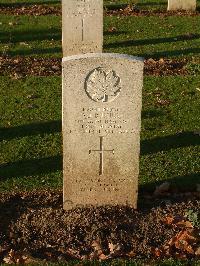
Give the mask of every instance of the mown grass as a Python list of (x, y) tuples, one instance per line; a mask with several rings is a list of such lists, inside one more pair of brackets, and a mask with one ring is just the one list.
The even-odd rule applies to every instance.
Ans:
[[(56, 265), (63, 266), (74, 266), (82, 265), (95, 266), (189, 266), (187, 265), (194, 266), (198, 266), (200, 265), (200, 261), (190, 261), (190, 264), (188, 264), (188, 261), (172, 260), (172, 259), (160, 261), (148, 261), (148, 262), (140, 260), (136, 261), (132, 260), (126, 260), (118, 259), (120, 260), (115, 259), (115, 260), (106, 261), (102, 262), (96, 261), (80, 261), (82, 262), (76, 261), (63, 262), (55, 263), (45, 263), (46, 266), (52, 266)], [(4, 266), (7, 264), (0, 264), (0, 265)], [(37, 265), (44, 265), (38, 263)], [(37, 264), (29, 264), (31, 265), (35, 265)]]
[[(130, 54), (147, 58), (158, 58), (162, 57), (173, 58), (171, 57), (179, 58), (188, 57), (186, 58), (199, 57), (200, 47), (200, 16), (194, 17), (172, 17), (174, 16), (164, 17), (153, 16), (149, 17), (105, 17), (104, 28), (104, 51)], [(13, 56), (20, 55), (24, 56), (28, 55), (42, 57), (61, 57), (61, 18), (57, 16), (43, 16), (39, 17), (29, 16), (14, 16), (2, 15), (0, 19), (0, 54)], [(116, 32), (109, 32), (112, 27), (116, 28)]]
[[(136, 260), (138, 261), (131, 260), (115, 259), (113, 260), (101, 262), (97, 261), (75, 261), (77, 260), (67, 262), (51, 263), (44, 263), (46, 264), (40, 263), (31, 263), (28, 265), (32, 266), (37, 265), (56, 266), (54, 265), (63, 266), (111, 266), (198, 266), (200, 265), (200, 261), (198, 260), (190, 260), (190, 262), (188, 265), (188, 261), (180, 260), (175, 260), (171, 259), (159, 261), (148, 261)], [(1, 266), (5, 266), (8, 264), (0, 264)]]
[(58, 56), (61, 57), (61, 17), (55, 16), (44, 16), (40, 17), (28, 16), (14, 16), (2, 15), (0, 20), (2, 24), (0, 26), (0, 48), (1, 54), (6, 55), (28, 55), (52, 57)]
[[(151, 16), (153, 17), (128, 17), (122, 18), (114, 17), (110, 17), (105, 20), (105, 38), (104, 47), (106, 52), (112, 52), (125, 53), (140, 56), (147, 58), (151, 57), (156, 58), (165, 57), (169, 58), (174, 57), (191, 57), (199, 54), (200, 34), (199, 35), (200, 17), (174, 17), (170, 16), (164, 18)], [(115, 27), (117, 30), (114, 34), (108, 32), (111, 27)]]
[[(12, 80), (8, 77), (1, 77), (0, 105), (1, 125), (0, 134), (1, 138), (0, 147), (1, 151), (0, 160), (1, 167), (0, 172), (1, 181), (0, 186), (0, 191), (8, 191), (16, 189), (28, 189), (50, 187), (62, 187), (62, 150), (61, 127), (61, 77), (32, 77), (19, 80)], [(144, 84), (143, 101), (141, 147), (140, 176), (139, 181), (142, 188), (147, 189), (152, 189), (159, 183), (169, 180), (172, 185), (181, 188), (194, 189), (199, 180), (200, 150), (200, 139), (198, 135), (194, 135), (193, 132), (199, 129), (200, 121), (200, 92), (195, 88), (198, 88), (198, 77), (146, 77)], [(159, 105), (160, 100), (166, 102), (166, 105)]]
[(50, 6), (55, 5), (60, 5), (61, 3), (61, 1), (59, 0), (0, 0), (0, 4), (1, 4), (5, 6), (15, 7), (16, 6), (27, 6), (39, 4), (52, 5)]
[[(149, 262), (142, 261), (126, 260), (118, 259), (120, 260), (115, 260), (102, 262), (94, 261), (96, 262), (88, 261), (79, 263), (77, 262), (69, 262), (68, 264), (64, 263), (63, 263), (55, 264), (61, 266), (64, 265), (79, 265), (98, 266), (189, 266), (187, 265), (194, 266), (198, 266), (200, 265), (200, 261), (190, 261), (190, 264), (189, 264), (185, 261), (176, 260), (168, 259), (170, 260), (156, 261), (147, 261)], [(51, 266), (56, 265), (52, 263), (53, 264), (48, 264), (46, 265)]]

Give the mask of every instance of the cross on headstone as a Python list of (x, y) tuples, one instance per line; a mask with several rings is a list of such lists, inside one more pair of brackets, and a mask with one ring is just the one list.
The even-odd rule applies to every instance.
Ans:
[(82, 19), (82, 41), (84, 41), (84, 19)]
[[(82, 41), (84, 41), (84, 18), (81, 19), (82, 29)], [(87, 1), (83, 0), (84, 3)]]
[(99, 171), (99, 175), (102, 175), (103, 173), (103, 158), (104, 152), (112, 152), (114, 155), (114, 149), (112, 150), (108, 150), (104, 149), (103, 144), (103, 136), (100, 136), (100, 149), (98, 150), (89, 150), (89, 154), (91, 154), (93, 152), (99, 152), (100, 156), (100, 164)]

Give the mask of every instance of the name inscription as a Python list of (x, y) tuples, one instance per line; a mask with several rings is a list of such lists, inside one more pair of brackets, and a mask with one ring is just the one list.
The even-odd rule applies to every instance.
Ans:
[(121, 134), (134, 133), (136, 129), (133, 129), (129, 120), (127, 117), (125, 118), (123, 113), (120, 108), (112, 107), (90, 107), (88, 108), (82, 108), (81, 114), (81, 118), (76, 120), (75, 123), (76, 128), (75, 131), (77, 131), (81, 133), (94, 134), (99, 134), (103, 136), (103, 135), (115, 133)]

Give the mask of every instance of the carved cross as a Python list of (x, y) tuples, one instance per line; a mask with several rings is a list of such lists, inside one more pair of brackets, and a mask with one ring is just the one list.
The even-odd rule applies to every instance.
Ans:
[(104, 152), (112, 152), (114, 155), (114, 149), (112, 150), (108, 150), (104, 149), (103, 144), (103, 136), (100, 136), (100, 149), (98, 150), (89, 150), (89, 154), (91, 154), (93, 152), (99, 152), (100, 156), (100, 162), (99, 171), (99, 175), (103, 175), (103, 169), (104, 165), (103, 164), (103, 160)]
[(82, 41), (84, 41), (84, 19), (81, 20), (82, 26)]

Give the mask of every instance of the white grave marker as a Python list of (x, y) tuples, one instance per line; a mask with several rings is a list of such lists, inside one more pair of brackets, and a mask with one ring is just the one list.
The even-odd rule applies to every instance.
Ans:
[(169, 11), (182, 10), (195, 11), (196, 9), (196, 0), (168, 0), (168, 9)]
[(143, 60), (132, 56), (113, 54), (85, 54), (87, 55), (74, 56), (63, 58), (63, 128), (64, 178), (64, 208), (67, 210), (79, 206), (85, 207), (91, 205), (95, 206), (108, 205), (128, 205), (133, 207), (137, 206), (138, 177), (139, 171), (140, 136), (141, 120), (142, 93), (143, 75)]
[(63, 52), (63, 57), (78, 54), (102, 52), (103, 40), (103, 0), (62, 0), (62, 26), (63, 38), (62, 42)]

